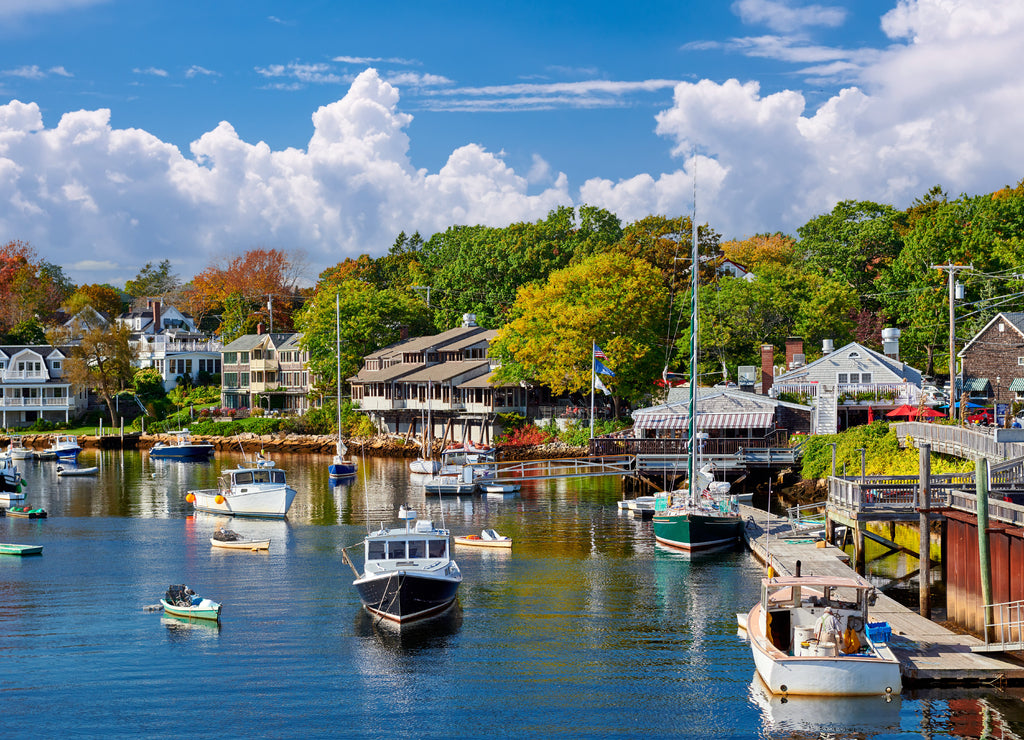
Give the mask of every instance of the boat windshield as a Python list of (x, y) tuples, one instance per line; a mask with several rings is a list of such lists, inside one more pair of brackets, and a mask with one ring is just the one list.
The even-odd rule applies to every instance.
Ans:
[(429, 553), (429, 557), (434, 558), (445, 558), (447, 555), (447, 539), (428, 539)]

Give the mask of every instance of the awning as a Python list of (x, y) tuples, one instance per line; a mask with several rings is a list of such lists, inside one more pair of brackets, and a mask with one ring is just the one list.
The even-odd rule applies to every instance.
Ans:
[[(963, 392), (971, 393), (974, 392), (987, 392), (990, 386), (989, 378), (967, 378), (963, 380)], [(957, 388), (961, 389), (961, 379), (957, 379)]]
[(1024, 392), (1024, 378), (1015, 378), (1011, 383), (1009, 387), (1010, 391), (1020, 392)]
[[(757, 429), (772, 428), (774, 424), (774, 412), (750, 412), (748, 413), (723, 413), (697, 414), (697, 428), (702, 430), (717, 429)], [(684, 414), (677, 415), (639, 415), (634, 417), (634, 426), (638, 429), (688, 429), (688, 419)]]

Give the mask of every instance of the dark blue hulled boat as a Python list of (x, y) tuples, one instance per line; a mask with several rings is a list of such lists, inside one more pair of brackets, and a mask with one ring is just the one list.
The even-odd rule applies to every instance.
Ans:
[(460, 569), (450, 556), (450, 534), (448, 530), (434, 528), (430, 520), (416, 521), (416, 513), (402, 506), (398, 516), (405, 526), (382, 528), (364, 539), (364, 570), (353, 583), (366, 610), (372, 615), (398, 626), (402, 626), (444, 613), (454, 604), (462, 577)]
[(357, 463), (355, 459), (347, 456), (347, 449), (342, 439), (341, 416), (341, 380), (340, 359), (341, 355), (340, 344), (340, 296), (336, 296), (336, 336), (337, 376), (336, 381), (337, 441), (337, 450), (328, 469), (329, 479), (336, 481), (354, 476), (357, 471)]
[(206, 460), (213, 454), (214, 446), (208, 442), (196, 442), (191, 439), (188, 429), (170, 432), (174, 439), (171, 443), (158, 442), (150, 449), (149, 454), (150, 458), (165, 459), (190, 460)]

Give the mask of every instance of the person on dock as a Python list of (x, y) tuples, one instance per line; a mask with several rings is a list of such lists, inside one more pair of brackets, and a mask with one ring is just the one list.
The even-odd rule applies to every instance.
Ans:
[(840, 624), (831, 607), (826, 607), (817, 623), (816, 636), (819, 647), (830, 644), (835, 655), (839, 655)]

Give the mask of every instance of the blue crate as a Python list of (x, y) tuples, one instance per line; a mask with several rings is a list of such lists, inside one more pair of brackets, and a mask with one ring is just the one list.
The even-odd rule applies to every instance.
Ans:
[(868, 635), (871, 641), (877, 643), (887, 643), (891, 638), (891, 626), (886, 622), (879, 622), (875, 623), (869, 623), (867, 629)]

